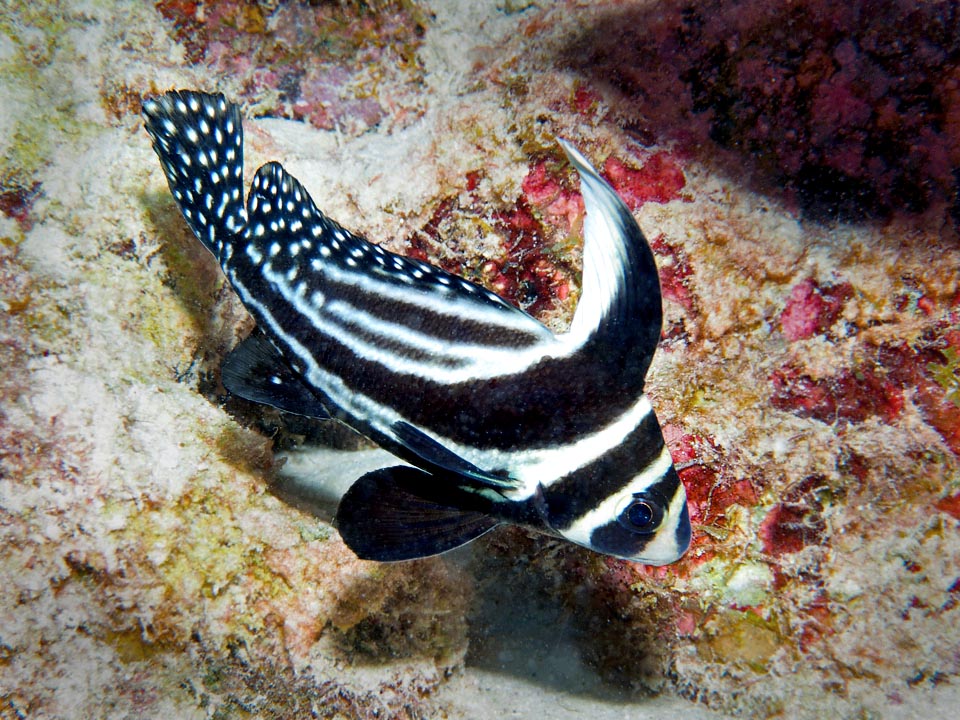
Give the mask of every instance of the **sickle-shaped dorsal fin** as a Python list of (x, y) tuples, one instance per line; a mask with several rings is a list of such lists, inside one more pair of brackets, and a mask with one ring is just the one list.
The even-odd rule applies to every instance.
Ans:
[(643, 234), (627, 206), (580, 152), (569, 143), (558, 138), (559, 143), (580, 175), (585, 208), (582, 292), (567, 339), (571, 343), (586, 350), (590, 349), (607, 354), (612, 362), (618, 361), (641, 387), (660, 337), (662, 322), (662, 306), (659, 278), (653, 254)]

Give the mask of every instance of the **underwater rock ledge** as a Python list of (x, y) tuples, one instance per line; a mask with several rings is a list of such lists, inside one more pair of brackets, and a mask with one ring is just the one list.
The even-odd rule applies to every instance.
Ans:
[[(768, 175), (748, 173), (739, 146), (757, 142), (749, 127), (773, 57), (757, 2), (502, 3), (424, 2), (262, 4), (228, 0), (215, 6), (185, 2), (16, 5), (0, 13), (0, 564), (0, 715), (59, 717), (462, 717), (476, 659), (511, 629), (482, 620), (491, 592), (530, 594), (551, 612), (523, 614), (529, 603), (505, 600), (518, 626), (564, 620), (562, 646), (596, 682), (580, 693), (509, 665), (503, 684), (484, 685), (492, 706), (521, 679), (540, 712), (583, 700), (598, 718), (610, 703), (637, 716), (658, 706), (652, 692), (697, 714), (704, 706), (746, 716), (948, 716), (960, 665), (960, 257), (949, 182), (931, 151), (883, 174), (873, 195), (886, 194), (915, 166), (935, 182), (910, 208), (883, 201), (856, 222), (822, 222)], [(612, 560), (513, 530), (483, 540), (472, 560), (439, 558), (397, 566), (358, 562), (320, 515), (284, 496), (278, 449), (316, 442), (319, 431), (224, 400), (217, 373), (221, 357), (251, 326), (178, 216), (139, 120), (141, 98), (171, 86), (222, 91), (245, 106), (251, 168), (274, 158), (292, 167), (329, 215), (391, 248), (477, 280), (558, 329), (568, 322), (577, 299), (583, 207), (575, 177), (556, 149), (555, 136), (573, 139), (627, 201), (655, 250), (665, 299), (664, 336), (648, 384), (691, 501), (696, 543), (683, 562), (655, 569)], [(751, 73), (705, 76), (704, 92), (728, 110), (725, 137), (713, 131), (684, 78), (711, 65), (702, 57), (733, 26), (753, 50)], [(820, 35), (822, 82), (867, 61), (832, 28)], [(694, 23), (705, 41), (686, 50), (686, 76), (663, 55), (635, 64), (637, 47), (666, 49)], [(626, 14), (651, 20), (631, 27), (638, 45), (611, 47), (596, 39)], [(767, 134), (765, 158), (776, 166), (790, 161), (791, 138)], [(908, 127), (935, 145), (956, 132), (946, 118), (931, 136), (913, 114)], [(742, 82), (760, 92), (740, 116), (728, 97)], [(824, 4), (810, 0), (790, 6), (803, 18), (817, 17)], [(926, 54), (907, 78), (938, 78)], [(743, 43), (725, 59), (727, 69), (747, 61)], [(850, 170), (857, 179), (876, 165), (866, 161)], [(775, 77), (798, 80), (787, 63)]]

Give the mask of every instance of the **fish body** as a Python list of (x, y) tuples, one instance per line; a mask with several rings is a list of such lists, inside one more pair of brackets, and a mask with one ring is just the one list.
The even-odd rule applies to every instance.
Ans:
[(228, 355), (222, 367), (223, 384), (234, 394), (297, 414), (342, 421), (408, 463), (371, 472), (357, 480), (342, 499), (335, 520), (343, 539), (360, 557), (385, 561), (425, 557), (463, 544), (504, 522), (555, 535), (605, 554), (658, 566), (677, 560), (689, 546), (690, 526), (685, 494), (643, 384), (659, 338), (662, 320), (659, 280), (652, 252), (627, 207), (575, 147), (559, 141), (580, 176), (586, 211), (582, 295), (569, 332), (559, 335), (487, 289), (421, 261), (394, 254), (344, 229), (318, 209), (304, 187), (275, 162), (260, 167), (244, 200), (241, 117), (238, 108), (220, 95), (176, 90), (144, 102), (144, 119), (174, 196), (195, 235), (215, 257), (259, 328)]

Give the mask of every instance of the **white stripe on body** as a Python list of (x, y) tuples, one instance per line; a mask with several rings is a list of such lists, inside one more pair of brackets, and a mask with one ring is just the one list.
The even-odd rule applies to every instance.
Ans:
[[(481, 449), (456, 443), (440, 434), (409, 423), (450, 451), (484, 471), (507, 470), (511, 478), (519, 483), (518, 488), (503, 492), (505, 497), (513, 501), (522, 501), (533, 496), (541, 485), (547, 487), (573, 472), (589, 464), (623, 442), (652, 411), (650, 400), (643, 394), (635, 404), (602, 429), (581, 437), (575, 442), (560, 446), (511, 450)], [(313, 355), (301, 343), (284, 331), (267, 307), (255, 299), (244, 285), (231, 273), (231, 282), (246, 305), (255, 311), (270, 330), (304, 365), (302, 376), (346, 413), (380, 433), (399, 443), (392, 429), (395, 422), (411, 422), (394, 409), (348, 387), (340, 377), (320, 367)], [(665, 451), (665, 456), (669, 462), (669, 452)]]
[(558, 446), (512, 450), (476, 449), (430, 433), (433, 438), (455, 453), (479, 467), (488, 470), (504, 468), (520, 483), (519, 488), (503, 493), (510, 500), (521, 501), (530, 498), (540, 486), (548, 488), (563, 478), (590, 464), (621, 444), (652, 411), (652, 406), (646, 395), (641, 395), (637, 402), (600, 430), (581, 436), (574, 442)]
[[(340, 299), (327, 301), (323, 306), (327, 317), (322, 316), (318, 308), (305, 300), (286, 282), (284, 276), (273, 272), (268, 264), (262, 268), (263, 275), (287, 301), (321, 333), (331, 337), (364, 360), (377, 364), (394, 373), (424, 378), (437, 383), (455, 384), (501, 376), (521, 373), (545, 357), (550, 346), (558, 346), (554, 339), (521, 349), (446, 342), (400, 324), (378, 319)], [(410, 358), (391, 348), (386, 349), (357, 336), (348, 324), (330, 321), (329, 316), (341, 319), (385, 340), (414, 350), (430, 352), (439, 362)], [(459, 361), (461, 366), (452, 368), (441, 362), (447, 358)], [(503, 315), (493, 310), (490, 315)]]
[[(344, 299), (304, 292), (304, 283), (290, 284), (296, 272), (279, 272), (250, 244), (246, 253), (272, 288), (320, 333), (329, 336), (366, 361), (377, 364), (389, 372), (452, 384), (520, 374), (545, 358), (564, 358), (576, 353), (603, 321), (625, 280), (623, 268), (626, 257), (616, 222), (619, 199), (575, 149), (563, 144), (579, 172), (586, 206), (583, 290), (570, 332), (557, 337), (535, 320), (505, 303), (503, 310), (440, 287), (415, 283), (438, 270), (420, 262), (392, 255), (358, 237), (347, 261), (372, 253), (375, 262), (356, 270), (323, 260), (348, 239), (340, 228), (313, 225), (311, 236), (333, 235), (328, 245), (322, 244), (312, 258), (298, 258), (299, 268), (321, 274), (329, 281), (356, 289), (378, 302), (402, 302), (416, 315), (416, 309), (532, 336), (534, 344), (518, 348), (454, 342), (406, 325), (379, 318)], [(321, 368), (309, 350), (282, 329), (266, 306), (255, 298), (225, 266), (243, 302), (256, 311), (275, 336), (305, 365), (304, 377), (348, 414), (395, 441), (392, 424), (406, 421), (455, 454), (486, 471), (507, 470), (520, 486), (504, 493), (511, 500), (523, 500), (594, 461), (622, 443), (652, 411), (650, 401), (644, 395), (606, 426), (563, 446), (509, 450), (481, 449), (459, 444), (442, 435), (413, 423), (395, 410), (349, 388), (339, 376)], [(642, 478), (653, 472), (664, 473), (672, 461), (666, 448), (654, 464), (636, 477)], [(357, 334), (353, 327), (401, 347), (386, 349)], [(297, 241), (287, 245), (291, 256), (297, 256), (301, 248)], [(404, 356), (403, 347), (417, 352), (417, 357)], [(481, 289), (487, 297), (499, 303), (504, 301)], [(442, 276), (447, 285), (463, 281)], [(438, 358), (437, 363), (421, 358), (424, 354)], [(600, 506), (608, 511), (609, 498)]]

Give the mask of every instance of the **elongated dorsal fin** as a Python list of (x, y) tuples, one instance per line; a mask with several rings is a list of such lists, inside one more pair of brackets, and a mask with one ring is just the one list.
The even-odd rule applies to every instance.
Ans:
[(582, 293), (567, 340), (575, 345), (594, 348), (615, 360), (619, 358), (626, 372), (637, 375), (641, 386), (659, 340), (662, 324), (662, 305), (659, 278), (653, 254), (643, 234), (626, 205), (579, 151), (566, 141), (557, 139), (580, 176), (585, 208)]

